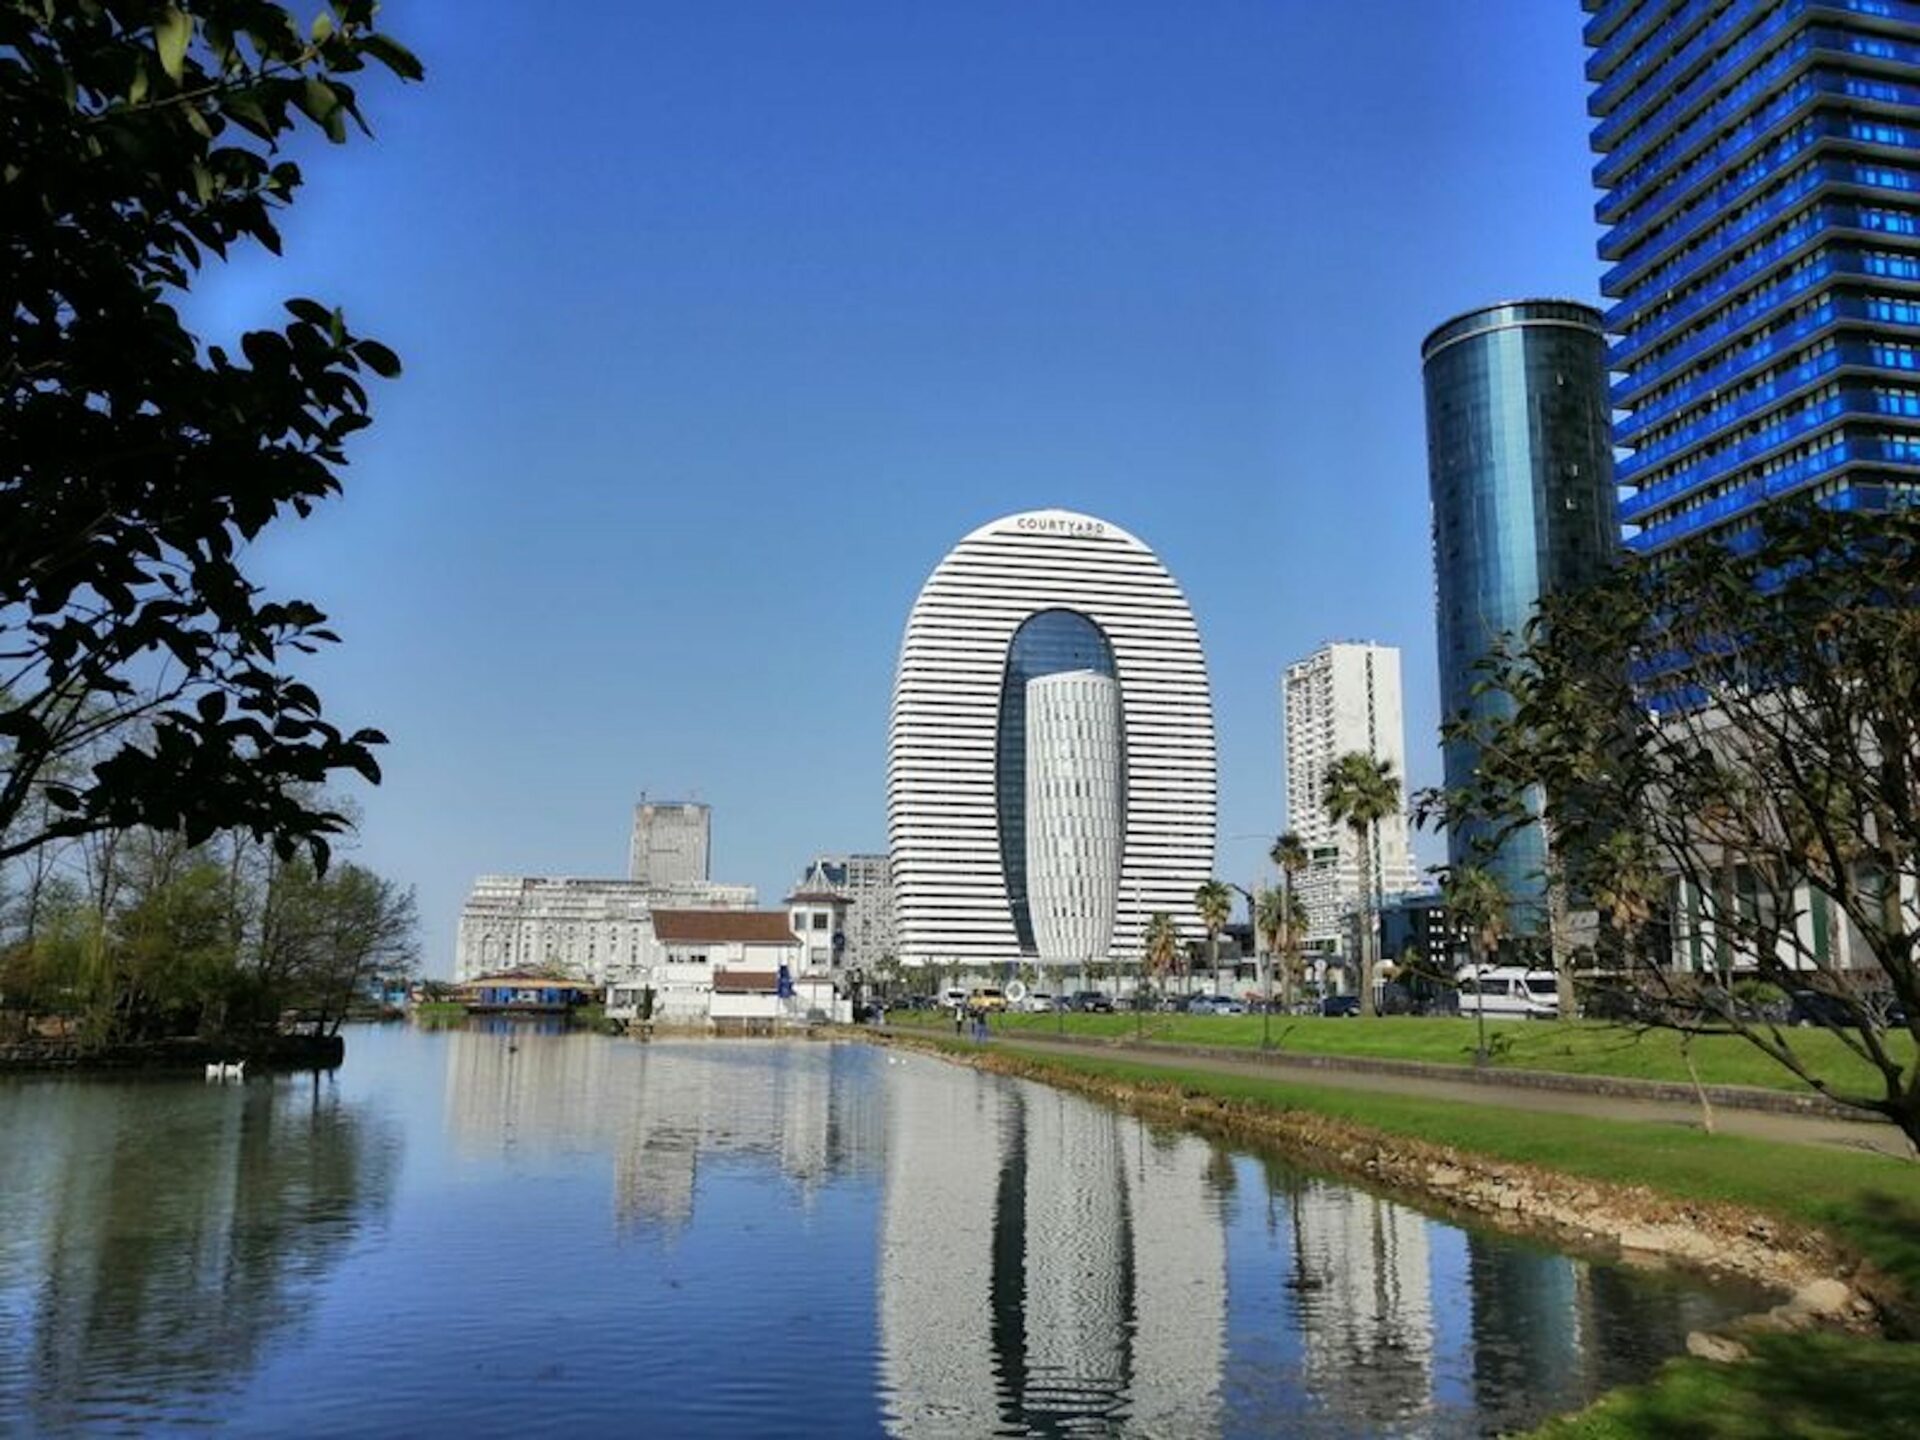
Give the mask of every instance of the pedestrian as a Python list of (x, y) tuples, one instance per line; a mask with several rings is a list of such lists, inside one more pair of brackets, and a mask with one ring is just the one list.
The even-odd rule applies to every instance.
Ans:
[(955, 1004), (953, 1008), (953, 1018), (954, 1032), (957, 1038), (963, 1034), (964, 1011), (961, 1005)]

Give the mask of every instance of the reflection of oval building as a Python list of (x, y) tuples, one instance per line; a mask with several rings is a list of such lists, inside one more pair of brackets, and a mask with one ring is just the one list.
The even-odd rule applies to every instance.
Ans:
[(1143, 542), (1101, 519), (1052, 509), (1004, 517), (971, 533), (934, 569), (909, 616), (896, 676), (889, 742), (889, 820), (899, 953), (910, 964), (951, 961), (981, 966), (1043, 951), (1033, 907), (1036, 877), (1043, 892), (1054, 876), (1035, 876), (1027, 811), (1042, 776), (1028, 775), (1028, 706), (1036, 684), (1074, 671), (1110, 680), (1118, 694), (1117, 733), (1107, 742), (1118, 754), (1120, 850), (1117, 878), (1104, 898), (1115, 917), (1103, 954), (1132, 954), (1146, 915), (1165, 910), (1191, 930), (1191, 894), (1211, 874), (1215, 833), (1215, 746), (1210, 694), (1197, 628), (1178, 585)]

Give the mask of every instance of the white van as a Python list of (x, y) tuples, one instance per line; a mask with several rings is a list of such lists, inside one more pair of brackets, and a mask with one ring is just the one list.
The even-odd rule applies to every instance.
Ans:
[(1459, 1011), (1464, 1017), (1482, 1013), (1488, 1018), (1558, 1018), (1559, 1006), (1556, 978), (1552, 971), (1505, 966), (1464, 967), (1458, 974)]
[(967, 1005), (970, 993), (965, 987), (949, 986), (941, 993), (940, 1004), (941, 1008), (949, 1010), (964, 1009)]

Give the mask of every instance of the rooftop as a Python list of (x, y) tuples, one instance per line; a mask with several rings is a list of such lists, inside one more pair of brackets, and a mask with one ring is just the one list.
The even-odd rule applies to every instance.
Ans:
[(702, 909), (655, 909), (652, 916), (655, 937), (662, 942), (731, 942), (791, 944), (795, 941), (785, 911)]

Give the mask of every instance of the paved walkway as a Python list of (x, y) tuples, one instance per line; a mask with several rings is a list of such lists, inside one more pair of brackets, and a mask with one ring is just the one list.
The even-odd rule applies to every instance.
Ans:
[[(1219, 1054), (1172, 1053), (1123, 1042), (1059, 1042), (1001, 1033), (990, 1043), (997, 1048), (1076, 1056), (1098, 1055), (1148, 1066), (1267, 1078), (1324, 1088), (1404, 1095), (1417, 1092), (1420, 1098), (1453, 1101), (1482, 1106), (1701, 1128), (1700, 1108), (1694, 1103), (1545, 1090), (1473, 1080), (1410, 1079), (1403, 1075), (1317, 1068), (1280, 1059), (1241, 1059)], [(1893, 1126), (1817, 1116), (1734, 1109), (1722, 1106), (1714, 1110), (1716, 1133), (1768, 1140), (1872, 1150), (1903, 1157), (1910, 1154), (1905, 1138)]]

